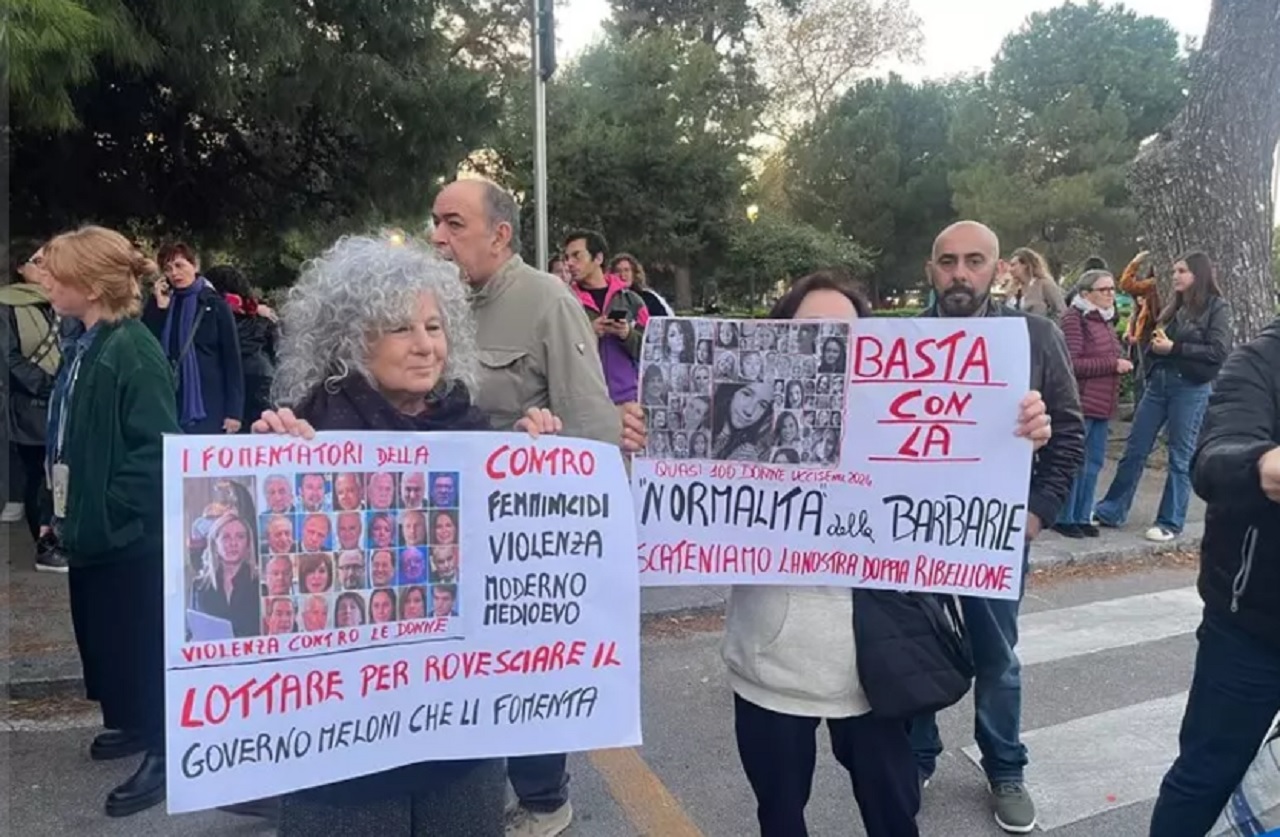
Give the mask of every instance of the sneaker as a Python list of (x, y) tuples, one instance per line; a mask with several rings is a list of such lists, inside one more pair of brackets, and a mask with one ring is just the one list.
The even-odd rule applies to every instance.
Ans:
[(68, 564), (66, 556), (60, 549), (51, 549), (38, 554), (35, 561), (35, 568), (37, 572), (47, 572), (64, 574), (68, 573)]
[(9, 502), (4, 505), (2, 512), (0, 510), (0, 523), (10, 524), (21, 522), (24, 518), (25, 514), (23, 504), (14, 502)]
[(505, 828), (505, 837), (555, 837), (567, 830), (572, 821), (573, 813), (571, 804), (567, 802), (554, 812), (535, 812), (521, 806), (517, 808), (507, 820)]
[(1145, 532), (1144, 537), (1149, 541), (1160, 543), (1165, 543), (1173, 541), (1177, 536), (1177, 534), (1163, 527), (1157, 526), (1153, 526)]
[(1023, 834), (1032, 832), (1036, 825), (1036, 815), (1034, 803), (1023, 782), (1005, 782), (991, 786), (991, 791), (993, 798), (995, 820), (1001, 829), (1008, 833)]
[(1083, 538), (1084, 536), (1080, 526), (1076, 524), (1054, 524), (1050, 529), (1065, 537), (1074, 539)]
[(1080, 529), (1084, 536), (1090, 538), (1101, 537), (1101, 532), (1099, 527), (1091, 523), (1081, 526)]

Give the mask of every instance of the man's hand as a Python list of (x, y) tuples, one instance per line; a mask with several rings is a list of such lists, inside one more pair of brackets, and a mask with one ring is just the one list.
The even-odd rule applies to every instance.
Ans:
[(1129, 360), (1122, 358), (1117, 360), (1116, 370), (1118, 374), (1127, 374), (1133, 370), (1133, 365)]
[(1026, 518), (1026, 525), (1025, 530), (1028, 543), (1037, 538), (1042, 530), (1043, 523), (1038, 516), (1032, 512), (1028, 512)]
[(621, 448), (625, 454), (634, 454), (643, 449), (647, 444), (647, 431), (643, 409), (638, 403), (629, 402), (620, 406), (622, 427)]
[(1052, 435), (1052, 430), (1046, 406), (1040, 393), (1033, 390), (1025, 395), (1020, 404), (1017, 427), (1014, 435), (1029, 439), (1033, 445), (1033, 450), (1038, 450), (1049, 442)]
[(1264, 494), (1273, 502), (1280, 503), (1280, 446), (1277, 446), (1261, 457), (1258, 463), (1261, 485)]
[(536, 439), (543, 434), (553, 435), (562, 432), (563, 426), (561, 419), (545, 408), (530, 408), (522, 418), (515, 423), (514, 430), (519, 431), (524, 431), (532, 438)]
[(224, 432), (230, 434), (234, 434), (238, 432), (242, 425), (240, 420), (232, 418), (225, 418), (223, 424)]

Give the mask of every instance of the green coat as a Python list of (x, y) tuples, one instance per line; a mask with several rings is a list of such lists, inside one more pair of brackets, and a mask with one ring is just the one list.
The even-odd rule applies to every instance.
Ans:
[(72, 568), (117, 559), (142, 538), (159, 539), (163, 530), (162, 434), (180, 432), (176, 410), (175, 386), (171, 369), (156, 339), (138, 320), (129, 319), (116, 323), (104, 323), (82, 359), (71, 398), (62, 459), (70, 469), (67, 514), (59, 533)]

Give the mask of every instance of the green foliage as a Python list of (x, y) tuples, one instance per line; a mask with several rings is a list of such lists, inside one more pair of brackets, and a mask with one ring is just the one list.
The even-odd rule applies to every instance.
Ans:
[(78, 76), (69, 89), (78, 126), (50, 135), (48, 120), (17, 119), (12, 134), (14, 228), (42, 235), (88, 220), (159, 236), (186, 235), (211, 248), (229, 244), (269, 265), (266, 283), (289, 278), (287, 236), (361, 227), (387, 219), (423, 219), (429, 210), (432, 185), (479, 143), (498, 113), (483, 61), (495, 57), (478, 35), (465, 44), (451, 38), (473, 32), (452, 9), (468, 4), (427, 0), (246, 0), (192, 3), (185, 0), (124, 0), (139, 42), (155, 42), (166, 58), (145, 70), (97, 60), (92, 77)]
[[(548, 173), (553, 245), (568, 228), (586, 227), (603, 232), (614, 251), (636, 252), (650, 273), (662, 274), (677, 265), (696, 266), (704, 276), (723, 252), (729, 218), (743, 217), (742, 185), (749, 178), (744, 162), (763, 96), (752, 76), (702, 42), (684, 40), (671, 32), (642, 33), (624, 41), (611, 40), (587, 52), (548, 86)], [(516, 91), (516, 104), (506, 110), (513, 115), (497, 145), (499, 164), (487, 170), (518, 192), (531, 192), (532, 141), (527, 128), (527, 88)], [(524, 218), (532, 230), (531, 213)]]
[(831, 269), (854, 277), (867, 275), (872, 265), (866, 250), (848, 238), (821, 231), (810, 225), (762, 215), (755, 223), (743, 220), (731, 226), (724, 260), (716, 277), (719, 293), (742, 297), (754, 289), (757, 294), (764, 294), (779, 283), (786, 283), (818, 270)]
[(874, 285), (878, 295), (920, 285), (932, 236), (954, 217), (948, 175), (950, 164), (949, 134), (956, 89), (933, 83), (914, 86), (893, 75), (889, 79), (860, 82), (790, 142), (786, 150), (785, 201), (797, 218), (858, 241), (875, 255)]
[(1182, 105), (1187, 66), (1172, 28), (1162, 18), (1140, 17), (1120, 6), (1107, 8), (1094, 1), (1083, 5), (1071, 3), (1031, 16), (1023, 29), (1007, 37), (990, 73), (958, 109), (951, 136), (958, 169), (950, 177), (959, 214), (983, 219), (995, 228), (1009, 248), (1026, 244), (1044, 250), (1055, 270), (1101, 250), (1111, 261), (1120, 261), (1131, 248), (1136, 224), (1123, 178), (1140, 140), (1167, 123)]

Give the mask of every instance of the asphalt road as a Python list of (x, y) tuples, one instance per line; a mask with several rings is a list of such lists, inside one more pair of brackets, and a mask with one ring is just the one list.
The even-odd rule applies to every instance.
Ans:
[[(1039, 800), (1046, 832), (1057, 837), (1133, 837), (1144, 836), (1159, 778), (1175, 752), (1177, 727), (1191, 670), (1198, 605), (1189, 567), (1147, 567), (1123, 574), (1107, 570), (1034, 583), (1024, 606), (1024, 733), (1033, 754), (1028, 778)], [(571, 761), (573, 797), (577, 815), (572, 837), (740, 837), (754, 833), (754, 803), (738, 763), (732, 737), (731, 702), (718, 652), (718, 620), (662, 621), (645, 637), (643, 667), (645, 745), (642, 749), (575, 755)], [(0, 834), (45, 837), (69, 835), (194, 837), (271, 833), (255, 823), (212, 812), (171, 817), (156, 809), (123, 821), (108, 820), (100, 814), (103, 794), (130, 771), (132, 763), (94, 764), (87, 760), (86, 747), (95, 730), (93, 717), (74, 704), (11, 706), (8, 720), (0, 722)], [(924, 835), (995, 835), (982, 776), (964, 749), (972, 744), (972, 707), (967, 701), (941, 717), (948, 750), (926, 795), (920, 821)], [(813, 835), (862, 835), (845, 774), (833, 762), (823, 742), (808, 818)]]

